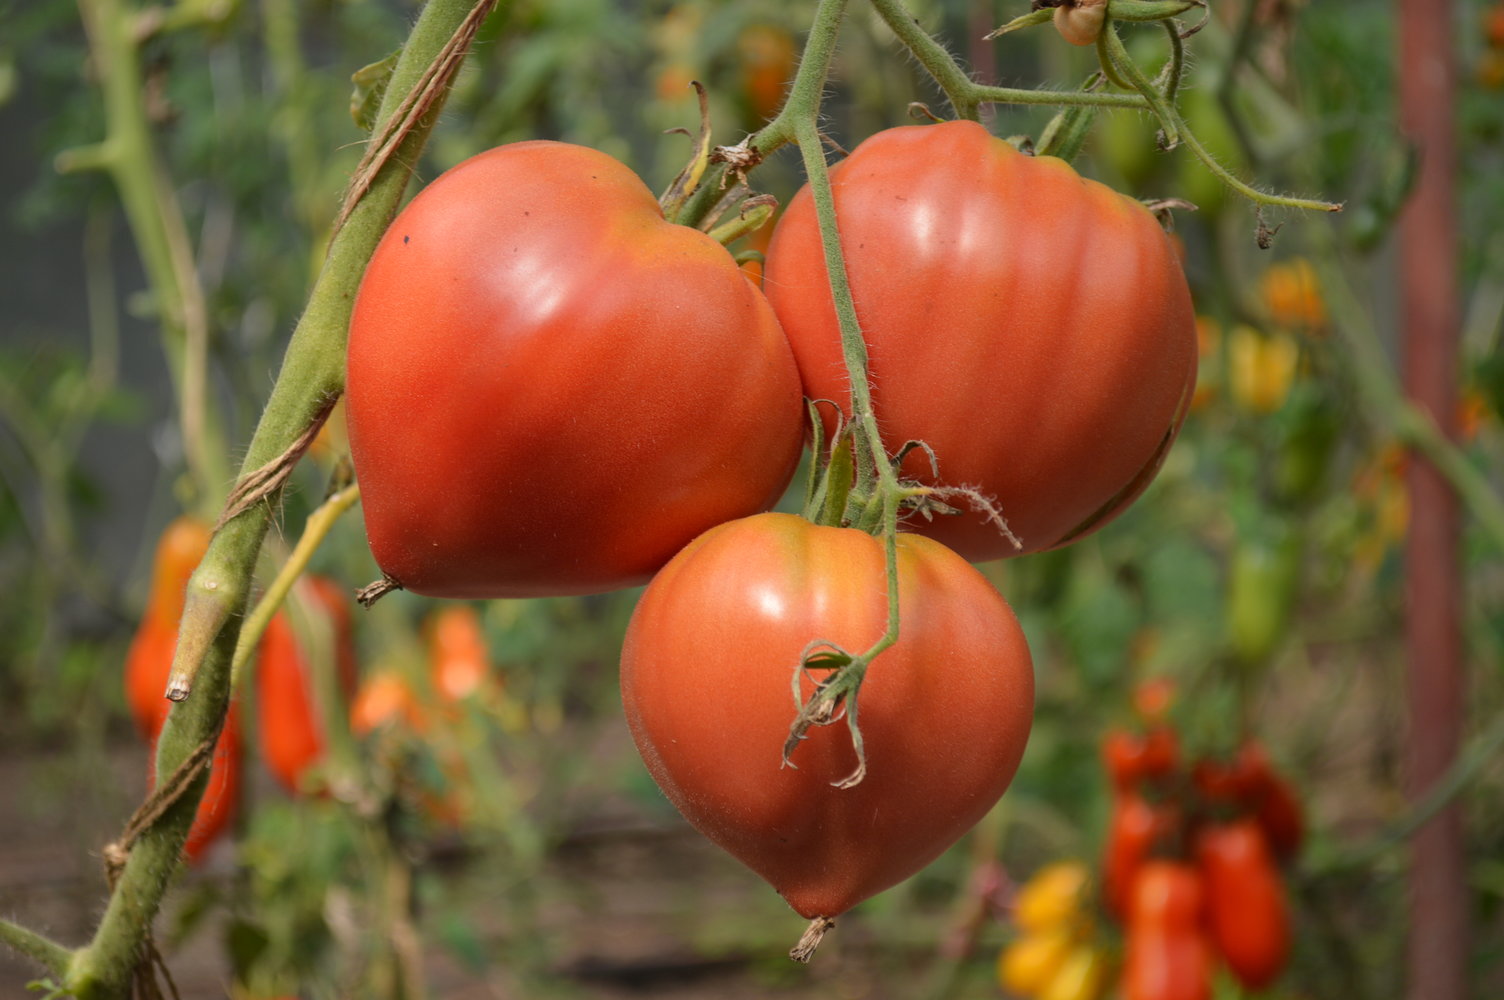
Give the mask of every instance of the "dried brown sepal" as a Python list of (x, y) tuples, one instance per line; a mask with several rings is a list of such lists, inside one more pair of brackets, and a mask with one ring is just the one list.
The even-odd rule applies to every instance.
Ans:
[[(710, 152), (710, 163), (725, 163), (728, 168), (727, 174), (735, 177), (739, 183), (746, 184), (746, 174), (760, 164), (764, 160), (762, 155), (750, 142), (751, 136), (734, 146), (717, 146)], [(728, 182), (723, 176), (722, 187)]]
[(800, 963), (808, 963), (819, 946), (825, 935), (835, 924), (835, 919), (827, 917), (815, 917), (808, 926), (796, 945), (789, 951), (789, 957), (793, 960)]
[(355, 594), (356, 599), (361, 606), (368, 609), (378, 600), (391, 592), (404, 589), (402, 584), (396, 579), (384, 573), (381, 579), (357, 590)]
[(1265, 250), (1271, 249), (1276, 235), (1283, 228), (1283, 223), (1270, 227), (1264, 218), (1261, 207), (1256, 213), (1257, 224), (1256, 231), (1256, 243), (1259, 248)]
[(922, 102), (915, 101), (909, 103), (907, 110), (908, 116), (915, 120), (927, 120), (936, 124), (945, 120), (935, 114), (928, 105)]
[[(698, 134), (694, 136), (695, 142), (691, 158), (658, 201), (667, 219), (674, 220), (697, 186), (711, 160), (711, 129), (709, 113), (708, 94), (704, 86), (698, 81), (690, 81), (698, 97), (700, 122)], [(667, 133), (690, 134), (686, 129), (667, 129)]]
[(1199, 206), (1192, 202), (1179, 198), (1166, 198), (1143, 201), (1144, 206), (1149, 209), (1167, 232), (1174, 232), (1173, 211), (1178, 210), (1195, 212), (1199, 210)]

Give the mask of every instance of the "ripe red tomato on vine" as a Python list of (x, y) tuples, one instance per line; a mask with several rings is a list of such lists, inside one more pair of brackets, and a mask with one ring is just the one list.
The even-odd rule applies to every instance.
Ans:
[[(1033, 672), (1023, 635), (1007, 603), (978, 571), (941, 545), (914, 534), (898, 537), (899, 639), (872, 661), (855, 705), (841, 708), (858, 715), (868, 764), (865, 778), (851, 787), (832, 787), (856, 768), (857, 756), (845, 724), (812, 728), (781, 767), (780, 754), (796, 712), (790, 689), (802, 656), (815, 638), (861, 651), (886, 632), (887, 614), (883, 541), (859, 530), (817, 525), (793, 515), (767, 514), (722, 524), (693, 541), (653, 578), (628, 627), (621, 660), (621, 690), (629, 727), (651, 775), (693, 826), (771, 883), (794, 909), (808, 918), (831, 918), (917, 872), (977, 822), (1008, 787), (1021, 756), (1033, 716)], [(800, 681), (806, 698), (815, 684), (807, 674)]]
[(716, 524), (770, 508), (789, 483), (802, 446), (805, 422), (797, 371), (773, 311), (723, 247), (700, 231), (666, 222), (654, 196), (627, 167), (602, 152), (556, 142), (530, 141), (494, 148), (453, 168), (428, 185), (392, 223), (367, 268), (354, 309), (347, 348), (349, 439), (372, 551), (386, 575), (413, 592), (449, 597), (509, 597), (592, 593), (642, 583), (692, 538)]
[[(890, 453), (911, 440), (925, 441), (938, 460), (937, 476), (922, 449), (908, 453), (902, 471), (924, 484), (972, 488), (993, 499), (1023, 547), (1014, 546), (979, 512), (914, 521), (908, 528), (941, 541), (971, 560), (983, 560), (1058, 547), (1092, 532), (1121, 513), (1155, 476), (1189, 406), (1198, 363), (1194, 318), (1186, 280), (1169, 239), (1146, 207), (1078, 174), (1059, 158), (1025, 156), (972, 121), (888, 129), (866, 140), (829, 172), (851, 290), (869, 356), (874, 410)], [(764, 286), (793, 347), (808, 397), (848, 404), (849, 388), (811, 195), (806, 185), (788, 205), (768, 249)]]

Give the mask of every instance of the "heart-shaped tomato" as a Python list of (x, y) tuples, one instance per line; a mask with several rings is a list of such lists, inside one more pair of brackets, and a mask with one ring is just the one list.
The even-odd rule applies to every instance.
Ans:
[(803, 652), (817, 638), (860, 653), (885, 633), (887, 613), (883, 542), (859, 530), (818, 526), (793, 515), (765, 514), (720, 525), (691, 543), (648, 585), (629, 626), (622, 655), (621, 684), (627, 719), (647, 767), (665, 793), (695, 827), (771, 883), (804, 917), (832, 917), (919, 871), (989, 811), (1011, 781), (1027, 740), (1033, 712), (1033, 671), (1023, 634), (1008, 604), (979, 572), (937, 542), (915, 535), (898, 536), (899, 639), (872, 661), (856, 701), (868, 771), (854, 787), (832, 787), (857, 767), (852, 739), (845, 724), (813, 728), (783, 766), (781, 752), (796, 712), (792, 684)]
[[(993, 500), (1023, 548), (1016, 548), (959, 494), (949, 501), (964, 514), (909, 525), (977, 561), (1058, 547), (1093, 531), (1120, 513), (1151, 482), (1175, 436), (1191, 398), (1198, 361), (1194, 316), (1184, 273), (1170, 241), (1146, 207), (1078, 174), (1059, 158), (1025, 156), (972, 121), (889, 129), (871, 137), (831, 170), (831, 184), (853, 300), (869, 353), (874, 412), (889, 451), (919, 439), (934, 449), (938, 478), (923, 450), (910, 451), (903, 471), (926, 483), (971, 488)], [(807, 186), (790, 202), (768, 247), (764, 286), (794, 350), (809, 398), (848, 403), (849, 389), (811, 195)]]
[(507, 597), (598, 592), (641, 583), (698, 533), (718, 523), (769, 508), (791, 479), (803, 439), (804, 409), (791, 351), (768, 304), (723, 247), (698, 230), (667, 223), (651, 193), (627, 167), (602, 152), (561, 143), (534, 141), (498, 147), (464, 162), (432, 182), (392, 223), (368, 267), (355, 304), (348, 347), (348, 426), (370, 544), (383, 572), (411, 591), (449, 597)]

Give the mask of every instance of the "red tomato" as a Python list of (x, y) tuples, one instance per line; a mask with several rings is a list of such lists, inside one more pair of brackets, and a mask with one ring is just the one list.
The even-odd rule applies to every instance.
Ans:
[(1195, 837), (1195, 860), (1205, 882), (1211, 938), (1237, 980), (1250, 990), (1262, 990), (1277, 978), (1287, 962), (1290, 945), (1289, 914), (1285, 891), (1262, 830), (1253, 819), (1203, 826)]
[[(970, 121), (880, 131), (832, 169), (831, 178), (856, 312), (869, 349), (874, 407), (887, 449), (894, 450), (914, 438), (934, 448), (942, 484), (973, 487), (992, 497), (1023, 546), (1019, 551), (974, 512), (911, 525), (975, 561), (1049, 549), (1082, 537), (1114, 518), (1149, 484), (1177, 432), (1192, 394), (1198, 359), (1194, 318), (1186, 282), (1170, 242), (1148, 209), (1096, 182), (1082, 179), (1061, 159), (1024, 156)], [(846, 402), (850, 394), (808, 186), (792, 200), (771, 239), (764, 287), (792, 344), (808, 396)], [(932, 484), (927, 456), (917, 449), (905, 459), (905, 474)]]
[(769, 508), (789, 483), (802, 446), (804, 413), (796, 369), (774, 314), (725, 249), (698, 230), (666, 223), (652, 194), (628, 168), (600, 151), (553, 142), (535, 141), (502, 146), (467, 160), (430, 184), (393, 222), (368, 267), (355, 305), (348, 348), (348, 429), (370, 544), (381, 569), (410, 591), (448, 597), (515, 597), (599, 592), (643, 582), (689, 540), (714, 524)]
[(180, 517), (167, 526), (160, 538), (155, 552), (152, 586), (145, 614), (128, 651), (125, 666), (125, 680), (127, 701), (139, 733), (148, 741), (153, 741), (172, 705), (164, 696), (176, 645), (178, 626), (183, 612), (188, 581), (206, 552), (213, 531), (206, 523), (190, 517)]
[[(239, 710), (232, 703), (211, 761), (208, 784), (200, 801), (184, 847), (184, 852), (190, 863), (199, 863), (209, 848), (229, 827), (238, 811), (239, 803), (243, 749), (240, 736)], [(148, 792), (154, 787), (156, 749), (160, 726), (149, 738)]]
[(1138, 872), (1150, 858), (1155, 847), (1178, 833), (1180, 828), (1180, 814), (1173, 804), (1154, 804), (1136, 791), (1115, 792), (1107, 835), (1102, 877), (1104, 899), (1110, 912), (1121, 920), (1127, 917)]
[(1180, 862), (1154, 861), (1142, 867), (1135, 880), (1128, 924), (1123, 982), (1124, 1000), (1210, 1000), (1214, 955), (1201, 927), (1204, 904), (1203, 888), (1195, 868)]
[(1179, 759), (1178, 740), (1173, 730), (1161, 725), (1151, 728), (1141, 736), (1122, 730), (1111, 730), (1104, 740), (1102, 751), (1105, 766), (1115, 789), (1120, 791), (1128, 789), (1147, 779), (1161, 778), (1172, 773)]
[(943, 546), (918, 536), (900, 534), (898, 555), (901, 625), (898, 642), (873, 660), (857, 702), (869, 770), (856, 786), (839, 790), (831, 785), (855, 770), (856, 758), (846, 724), (814, 728), (790, 755), (794, 767), (780, 767), (780, 753), (795, 713), (790, 682), (807, 644), (818, 638), (861, 652), (885, 632), (886, 614), (883, 542), (857, 530), (818, 526), (792, 515), (768, 514), (719, 525), (687, 546), (650, 583), (629, 624), (622, 655), (621, 684), (627, 719), (647, 767), (665, 793), (695, 827), (771, 883), (801, 915), (831, 917), (913, 874), (940, 854), (990, 809), (1012, 780), (1032, 721), (1033, 671), (1025, 640), (1010, 608), (984, 577)]
[(1274, 852), (1280, 859), (1288, 859), (1297, 852), (1304, 838), (1304, 820), (1302, 807), (1292, 787), (1274, 768), (1263, 748), (1255, 743), (1247, 743), (1240, 749), (1236, 766), (1244, 778), (1248, 803)]
[[(322, 720), (314, 693), (308, 659), (285, 612), (279, 612), (269, 623), (261, 643), (257, 675), (261, 751), (267, 767), (289, 791), (299, 791), (305, 771), (322, 757), (325, 744)], [(328, 578), (306, 577), (299, 585), (307, 610), (321, 616), (332, 631), (336, 671), (342, 688), (347, 695), (355, 688), (356, 668), (350, 601), (343, 588)]]

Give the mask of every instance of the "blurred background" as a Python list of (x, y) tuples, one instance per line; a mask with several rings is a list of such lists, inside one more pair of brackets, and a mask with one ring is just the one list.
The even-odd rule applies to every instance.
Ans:
[[(769, 888), (689, 830), (642, 769), (621, 717), (615, 661), (635, 595), (455, 605), (397, 593), (345, 624), (310, 592), (294, 595), (289, 652), (328, 678), (344, 647), (354, 737), (324, 754), (287, 751), (268, 730), (279, 688), (247, 682), (241, 707), (244, 756), (217, 834), (179, 878), (158, 922), (158, 940), (184, 996), (683, 997), (995, 997), (1027, 994), (1007, 949), (1054, 925), (1101, 970), (1074, 997), (1115, 996), (1125, 928), (1100, 897), (1129, 798), (1215, 817), (1258, 813), (1266, 799), (1219, 793), (1216, 779), (1254, 751), (1303, 819), (1276, 877), (1288, 896), (1289, 955), (1263, 993), (1222, 968), (1216, 996), (1390, 998), (1405, 992), (1407, 834), (1420, 817), (1405, 792), (1407, 452), (1381, 402), (1399, 367), (1396, 217), (1414, 180), (1416, 156), (1397, 126), (1396, 18), (1388, 1), (1220, 0), (1193, 40), (1182, 108), (1192, 129), (1226, 166), (1263, 186), (1347, 203), (1340, 217), (1269, 213), (1273, 248), (1257, 246), (1255, 213), (1183, 150), (1160, 153), (1147, 115), (1101, 113), (1076, 167), (1134, 197), (1195, 202), (1173, 216), (1196, 303), (1203, 359), (1193, 411), (1157, 482), (1124, 517), (1070, 549), (985, 567), (1025, 623), (1039, 676), (1036, 725), (1015, 785), (985, 822), (926, 872), (854, 910), (807, 969), (783, 957), (804, 924)], [(128, 12), (140, 86), (123, 91), (102, 26), (119, 13), (115, 0), (0, 0), (0, 595), (0, 910), (73, 945), (87, 939), (106, 894), (99, 854), (145, 795), (149, 751), (128, 710), (123, 664), (153, 610), (153, 560), (169, 523), (213, 513), (265, 401), (363, 138), (351, 76), (399, 47), (417, 8), (396, 0), (193, 0)], [(689, 141), (664, 130), (697, 124), (692, 79), (707, 84), (716, 142), (732, 144), (776, 112), (814, 7), (794, 0), (513, 0), (487, 21), (417, 172), (420, 182), (491, 145), (539, 136), (583, 143), (619, 156), (661, 191), (689, 155)], [(1456, 120), (1462, 336), (1456, 448), (1463, 463), (1499, 487), (1504, 395), (1504, 3), (1455, 2)], [(1469, 769), (1449, 800), (1462, 805), (1470, 995), (1504, 992), (1504, 769), (1498, 758), (1504, 618), (1502, 541), (1464, 504), (1461, 594)], [(864, 3), (850, 12), (828, 89), (825, 129), (844, 148), (944, 98)], [(982, 35), (1028, 8), (1021, 0), (911, 0), (911, 9), (984, 83), (1077, 87), (1095, 63), (1045, 26), (983, 43)], [(344, 466), (338, 416), (299, 469), (264, 553), (268, 581)], [(378, 576), (356, 510), (341, 518), (311, 564), (345, 595)], [(1020, 925), (1019, 889), (1058, 862), (1080, 861), (1089, 888), (1064, 880), (1057, 924)], [(114, 102), (124, 102), (143, 142), (93, 170)], [(755, 187), (787, 202), (802, 179), (796, 154), (786, 150), (754, 174)], [(985, 119), (996, 135), (1038, 137), (1051, 111), (997, 107)], [(1126, 27), (1125, 42), (1151, 72), (1169, 57), (1163, 30)], [(179, 405), (193, 343), (205, 347), (208, 391), (196, 409)], [(0, 995), (17, 995), (34, 970), (0, 952)], [(1136, 771), (1103, 749), (1110, 737), (1139, 755)]]

